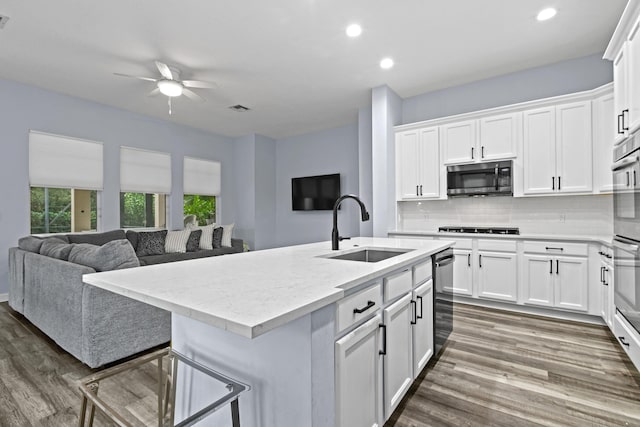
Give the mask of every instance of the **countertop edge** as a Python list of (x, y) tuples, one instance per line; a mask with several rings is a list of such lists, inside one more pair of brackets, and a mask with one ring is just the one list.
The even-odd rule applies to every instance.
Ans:
[(605, 238), (601, 236), (563, 235), (520, 234), (516, 235), (507, 235), (476, 233), (458, 233), (431, 231), (415, 231), (393, 230), (388, 232), (388, 236), (419, 236), (455, 238), (491, 238), (495, 239), (524, 240), (542, 240), (565, 241), (576, 241), (602, 244), (608, 246), (612, 246), (612, 238)]

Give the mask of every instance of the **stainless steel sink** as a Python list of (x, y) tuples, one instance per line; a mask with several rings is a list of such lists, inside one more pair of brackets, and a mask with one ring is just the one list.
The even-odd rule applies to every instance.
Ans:
[(326, 258), (334, 259), (356, 261), (372, 263), (382, 261), (411, 251), (413, 249), (362, 249), (356, 251), (333, 256), (329, 256)]

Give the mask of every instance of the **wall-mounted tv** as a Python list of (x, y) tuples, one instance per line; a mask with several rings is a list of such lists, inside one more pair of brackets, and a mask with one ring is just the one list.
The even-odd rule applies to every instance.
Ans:
[(330, 174), (326, 175), (292, 178), (292, 208), (294, 211), (301, 210), (332, 210), (336, 200), (340, 197), (341, 193), (340, 188), (340, 174)]

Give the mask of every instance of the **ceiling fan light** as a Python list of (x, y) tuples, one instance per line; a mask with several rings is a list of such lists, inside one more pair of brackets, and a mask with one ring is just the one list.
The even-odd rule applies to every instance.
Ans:
[(157, 86), (161, 93), (169, 97), (176, 97), (182, 95), (183, 91), (183, 86), (179, 82), (172, 80), (161, 80), (157, 82)]

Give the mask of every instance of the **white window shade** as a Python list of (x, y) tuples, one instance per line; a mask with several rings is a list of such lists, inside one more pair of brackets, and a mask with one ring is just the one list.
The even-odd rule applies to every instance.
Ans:
[(214, 196), (220, 195), (221, 189), (221, 164), (218, 162), (186, 157), (184, 159), (184, 173), (183, 190), (184, 194), (190, 194)]
[(167, 153), (143, 150), (126, 147), (120, 147), (120, 184), (121, 192), (152, 193), (169, 194), (171, 191), (171, 156)]
[(29, 137), (29, 182), (31, 187), (44, 187), (67, 188), (94, 190), (103, 190), (103, 147), (102, 143), (43, 133), (30, 130)]

